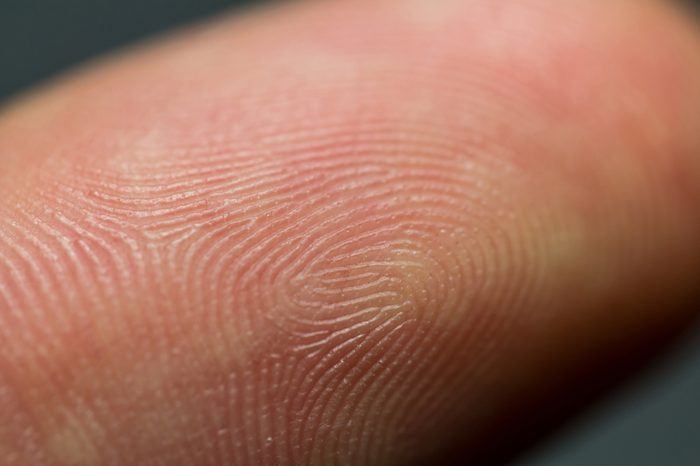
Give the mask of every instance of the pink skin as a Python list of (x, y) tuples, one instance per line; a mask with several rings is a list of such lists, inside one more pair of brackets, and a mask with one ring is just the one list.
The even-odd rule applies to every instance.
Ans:
[(401, 464), (426, 458), (456, 444), (477, 458), (485, 432), (507, 431), (511, 409), (530, 414), (547, 411), (541, 403), (581, 384), (574, 369), (686, 319), (700, 263), (700, 85), (700, 41), (680, 13), (660, 2), (506, 0), (337, 2), (295, 5), (209, 25), (95, 67), (7, 109), (0, 124), (0, 414), (0, 465), (114, 465)]

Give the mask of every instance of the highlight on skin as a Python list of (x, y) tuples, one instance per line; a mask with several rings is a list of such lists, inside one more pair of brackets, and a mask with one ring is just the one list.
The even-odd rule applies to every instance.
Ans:
[(484, 432), (505, 432), (519, 422), (510, 412), (537, 416), (559, 397), (597, 375), (574, 370), (597, 358), (615, 360), (617, 350), (674, 322), (688, 321), (700, 259), (700, 40), (686, 18), (668, 3), (657, 1), (431, 0), (366, 0), (292, 4), (204, 25), (81, 71), (7, 108), (0, 119), (0, 463), (4, 465), (103, 465), (414, 464), (456, 447), (470, 458), (480, 457)]

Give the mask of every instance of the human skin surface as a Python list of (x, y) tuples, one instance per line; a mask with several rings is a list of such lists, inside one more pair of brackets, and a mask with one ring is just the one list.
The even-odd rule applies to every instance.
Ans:
[(430, 464), (446, 450), (460, 449), (466, 461), (486, 458), (484, 436), (497, 437), (596, 379), (590, 361), (616, 362), (624, 350), (692, 317), (700, 258), (700, 38), (688, 19), (671, 4), (659, 1), (589, 0), (341, 0), (291, 4), (214, 22), (93, 65), (13, 103), (0, 116), (0, 465), (355, 465)]

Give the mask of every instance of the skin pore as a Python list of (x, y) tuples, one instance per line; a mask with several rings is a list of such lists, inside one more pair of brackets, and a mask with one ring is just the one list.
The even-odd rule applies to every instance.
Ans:
[(562, 400), (599, 383), (603, 367), (615, 366), (664, 332), (692, 320), (700, 256), (700, 40), (689, 20), (672, 4), (660, 1), (434, 0), (341, 0), (334, 2), (300, 2), (213, 22), (100, 62), (8, 106), (0, 118), (0, 464), (10, 466), (431, 464), (452, 448), (479, 465), (511, 446), (498, 441), (557, 410)]

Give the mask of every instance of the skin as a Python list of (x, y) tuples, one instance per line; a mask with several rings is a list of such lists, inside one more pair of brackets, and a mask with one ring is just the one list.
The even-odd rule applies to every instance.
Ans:
[(431, 0), (360, 0), (293, 4), (215, 22), (98, 63), (8, 106), (0, 118), (0, 459), (2, 465), (223, 465), (434, 464), (449, 451), (459, 451), (462, 462), (487, 462), (532, 420), (556, 412), (563, 401), (599, 384), (606, 367), (618, 368), (668, 329), (685, 325), (693, 316), (700, 257), (700, 39), (689, 19), (671, 4), (659, 1)]

